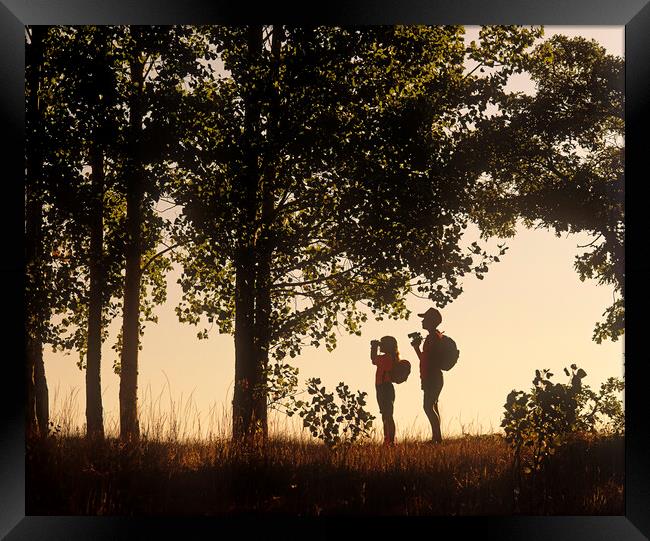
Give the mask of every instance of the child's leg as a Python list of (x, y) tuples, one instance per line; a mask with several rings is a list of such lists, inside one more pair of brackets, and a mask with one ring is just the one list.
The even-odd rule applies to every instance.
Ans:
[(439, 409), (438, 408), (438, 403), (437, 401), (432, 404), (433, 420), (431, 423), (432, 431), (433, 441), (440, 443), (442, 442), (441, 430)]
[(423, 409), (428, 420), (430, 424), (430, 425), (433, 432), (433, 426), (434, 422), (432, 418), (433, 418), (434, 414), (433, 415), (432, 405), (425, 393), (423, 404)]
[(396, 429), (394, 419), (392, 414), (382, 414), (382, 419), (384, 434), (384, 443), (394, 443)]
[(391, 415), (388, 419), (387, 425), (388, 431), (388, 438), (390, 443), (394, 443), (395, 437), (396, 428), (393, 416)]
[(383, 398), (381, 392), (380, 386), (378, 384), (376, 387), (376, 395), (377, 401), (382, 419), (383, 430), (384, 436), (384, 441), (386, 438), (386, 427), (384, 419), (383, 406)]
[(434, 402), (431, 393), (425, 391), (424, 395), (423, 406), (426, 415), (431, 427), (432, 433), (432, 441), (439, 441), (438, 436), (440, 433), (440, 422), (439, 415), (437, 407), (437, 402)]
[(424, 395), (424, 409), (431, 426), (432, 432), (432, 441), (438, 443), (442, 442), (440, 415), (438, 407), (438, 399), (443, 386), (442, 372), (438, 374), (439, 378), (435, 378), (423, 385)]

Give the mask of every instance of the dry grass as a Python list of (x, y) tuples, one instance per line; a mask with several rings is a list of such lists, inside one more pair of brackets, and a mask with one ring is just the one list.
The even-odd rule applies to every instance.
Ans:
[(287, 416), (271, 416), (270, 439), (264, 450), (249, 451), (230, 442), (230, 415), (224, 406), (213, 406), (204, 420), (191, 396), (174, 401), (169, 385), (156, 397), (146, 388), (140, 407), (141, 441), (129, 447), (117, 440), (119, 423), (115, 416), (105, 415), (106, 442), (86, 441), (83, 428), (74, 423), (79, 419), (78, 390), (72, 388), (65, 397), (55, 389), (52, 418), (58, 430), (45, 441), (31, 442), (27, 451), (27, 515), (216, 515), (248, 513), (304, 515), (508, 515), (515, 514), (624, 515), (623, 481), (624, 467), (624, 439), (599, 436), (580, 436), (556, 454), (545, 473), (518, 476), (512, 467), (513, 453), (499, 434), (481, 435), (479, 426), (462, 426), (463, 435), (436, 446), (424, 442), (424, 436), (407, 427), (395, 448), (385, 448), (377, 440), (331, 451), (288, 422)]
[[(150, 385), (143, 389), (142, 398), (138, 404), (140, 431), (144, 439), (171, 442), (189, 442), (221, 440), (229, 437), (232, 423), (228, 403), (214, 403), (208, 407), (207, 413), (199, 410), (192, 393), (187, 396), (173, 394), (169, 380), (159, 393), (154, 396)], [(83, 437), (86, 429), (83, 407), (79, 403), (81, 393), (78, 387), (70, 387), (64, 393), (58, 385), (53, 390), (50, 407), (50, 419), (54, 427), (53, 431), (60, 437)], [(269, 411), (269, 433), (277, 435), (287, 435), (299, 439), (309, 439), (308, 432), (304, 432), (296, 423), (297, 417), (292, 420), (286, 415)], [(119, 434), (119, 416), (117, 412), (104, 410), (104, 428), (107, 437), (117, 438)], [(381, 434), (377, 434), (376, 438), (379, 442)], [(414, 433), (413, 437), (421, 437)]]
[(623, 440), (606, 438), (579, 438), (558, 452), (545, 475), (525, 476), (517, 493), (511, 451), (499, 435), (460, 437), (437, 446), (417, 441), (406, 441), (390, 449), (372, 442), (332, 451), (315, 442), (290, 438), (271, 438), (265, 452), (249, 452), (220, 437), (207, 441), (162, 441), (143, 438), (136, 446), (127, 446), (112, 438), (101, 444), (76, 437), (55, 437), (28, 447), (27, 514), (82, 515), (216, 515), (244, 513), (274, 513), (298, 515), (384, 514), (395, 515), (623, 514)]

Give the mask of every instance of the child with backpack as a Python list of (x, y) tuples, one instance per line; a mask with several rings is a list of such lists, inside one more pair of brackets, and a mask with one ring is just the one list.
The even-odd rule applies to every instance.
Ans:
[[(371, 340), (371, 352), (370, 356), (373, 364), (377, 366), (375, 379), (377, 400), (382, 418), (384, 435), (384, 445), (394, 446), (395, 434), (396, 429), (393, 414), (395, 395), (394, 387), (391, 377), (391, 371), (395, 365), (399, 362), (399, 353), (397, 345), (397, 340), (391, 336), (385, 336), (378, 340)], [(377, 352), (381, 350), (382, 355)]]
[(412, 338), (411, 344), (420, 360), (420, 367), (421, 387), (423, 391), (423, 407), (431, 426), (433, 443), (442, 443), (440, 415), (438, 405), (438, 400), (444, 383), (443, 370), (449, 370), (454, 366), (459, 356), (459, 352), (454, 341), (439, 331), (438, 327), (442, 321), (442, 316), (436, 308), (430, 308), (423, 313), (418, 315), (422, 320), (422, 328), (429, 333), (420, 350), (421, 338), (417, 332), (408, 336)]

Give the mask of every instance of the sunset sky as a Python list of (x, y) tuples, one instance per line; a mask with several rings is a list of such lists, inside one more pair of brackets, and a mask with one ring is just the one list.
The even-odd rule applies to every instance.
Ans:
[[(586, 235), (567, 235), (557, 238), (551, 231), (519, 229), (516, 237), (505, 241), (509, 249), (500, 262), (492, 265), (484, 280), (469, 276), (462, 281), (463, 292), (458, 299), (441, 310), (443, 319), (440, 329), (456, 340), (461, 354), (457, 365), (445, 375), (445, 384), (440, 397), (443, 436), (458, 435), (464, 430), (472, 433), (498, 431), (507, 394), (513, 389), (529, 390), (536, 369), (551, 368), (557, 382), (567, 380), (561, 370), (574, 362), (587, 371), (585, 383), (595, 388), (609, 376), (623, 376), (623, 341), (597, 344), (591, 340), (593, 328), (613, 299), (613, 287), (598, 286), (594, 281), (581, 282), (572, 266), (575, 256), (583, 252), (577, 247), (594, 240)], [(212, 331), (208, 340), (197, 340), (197, 327), (179, 323), (174, 312), (182, 291), (176, 283), (179, 274), (176, 268), (168, 277), (168, 303), (158, 308), (159, 324), (147, 324), (139, 359), (139, 396), (142, 428), (146, 428), (151, 407), (160, 396), (158, 416), (169, 416), (170, 402), (186, 405), (191, 395), (190, 408), (179, 416), (189, 422), (199, 420), (204, 435), (212, 412), (218, 420), (230, 414), (234, 371), (234, 346), (232, 337)], [(368, 392), (368, 410), (379, 417), (374, 388), (374, 368), (369, 357), (369, 340), (386, 335), (396, 336), (402, 357), (410, 360), (414, 368), (407, 382), (396, 386), (395, 416), (398, 440), (406, 434), (429, 436), (429, 427), (424, 415), (415, 353), (408, 344), (407, 333), (422, 329), (417, 314), (433, 304), (411, 295), (406, 302), (413, 315), (408, 321), (367, 321), (361, 337), (342, 334), (333, 353), (310, 347), (291, 363), (299, 368), (300, 387), (308, 377), (319, 377), (330, 393), (341, 380), (353, 388)], [(45, 362), (52, 415), (72, 417), (80, 425), (85, 421), (84, 373), (76, 367), (77, 352), (66, 355), (45, 350)], [(113, 322), (110, 340), (104, 345), (102, 373), (103, 401), (108, 432), (117, 428), (119, 379), (112, 369), (115, 352), (110, 348), (121, 320)], [(612, 54), (624, 56), (624, 27), (580, 27), (546, 27), (545, 38), (555, 33), (596, 39)], [(512, 90), (530, 91), (532, 87), (524, 76), (513, 79)], [(281, 415), (270, 430), (282, 430), (290, 421)], [(467, 245), (478, 238), (478, 230), (469, 227), (465, 238)], [(478, 27), (466, 27), (468, 41), (477, 37)], [(64, 411), (71, 396), (76, 396), (72, 410)], [(494, 239), (486, 244), (493, 247), (502, 240)], [(374, 425), (381, 431), (379, 418)]]

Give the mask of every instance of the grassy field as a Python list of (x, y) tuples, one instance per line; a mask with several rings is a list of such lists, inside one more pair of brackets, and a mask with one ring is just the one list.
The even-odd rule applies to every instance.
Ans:
[(404, 441), (391, 449), (372, 442), (332, 451), (308, 439), (270, 439), (265, 453), (245, 452), (225, 439), (206, 441), (143, 440), (130, 448), (111, 438), (99, 445), (74, 436), (54, 436), (27, 446), (26, 513), (32, 515), (217, 515), (245, 513), (303, 515), (528, 515), (547, 514), (570, 515), (624, 515), (624, 439), (599, 436), (579, 436), (556, 453), (545, 472), (528, 474), (513, 471), (511, 450), (500, 435), (458, 437), (437, 446), (418, 441)]

